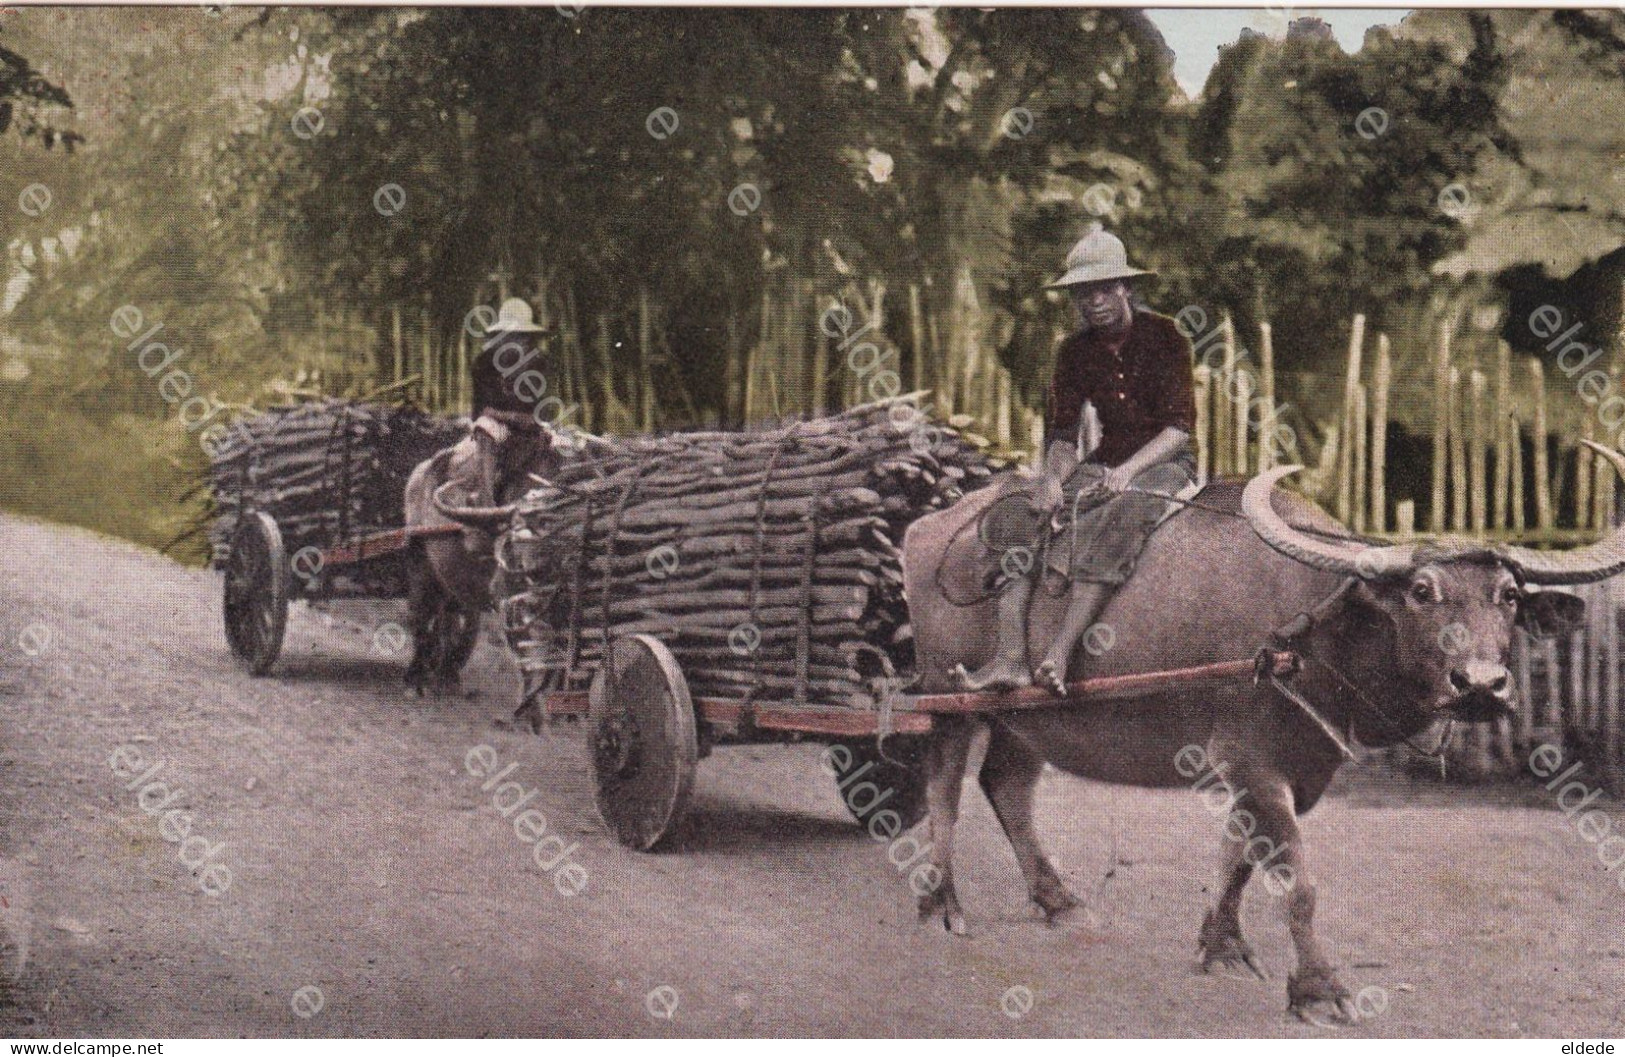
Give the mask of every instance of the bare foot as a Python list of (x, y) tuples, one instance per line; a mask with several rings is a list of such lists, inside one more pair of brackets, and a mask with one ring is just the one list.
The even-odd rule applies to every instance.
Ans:
[(1032, 679), (1022, 663), (996, 658), (992, 662), (973, 673), (967, 671), (962, 664), (954, 666), (950, 674), (962, 689), (970, 692), (1011, 690), (1032, 685)]
[(1046, 659), (1033, 671), (1032, 680), (1058, 697), (1067, 697), (1065, 664), (1052, 659)]

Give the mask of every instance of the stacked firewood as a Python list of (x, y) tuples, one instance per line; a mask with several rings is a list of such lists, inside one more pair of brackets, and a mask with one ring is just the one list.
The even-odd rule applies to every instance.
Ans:
[(995, 464), (954, 429), (897, 414), (886, 402), (761, 432), (684, 434), (625, 440), (569, 464), (520, 503), (514, 530), (498, 550), (516, 592), (503, 606), (508, 635), (522, 668), (535, 678), (551, 672), (550, 685), (582, 686), (592, 677), (609, 639), (634, 632), (652, 633), (673, 650), (695, 695), (757, 702), (874, 707), (868, 679), (908, 665), (913, 640), (902, 590), (900, 543), (908, 524), (988, 481)]
[(467, 421), (436, 417), (416, 408), (325, 399), (275, 407), (236, 422), (213, 450), (209, 472), (215, 518), (209, 534), (218, 560), (224, 559), (241, 510), (252, 507), (276, 518), (289, 556), (307, 546), (327, 547), (371, 531), (399, 527), (404, 523), (403, 497), (406, 481), (417, 464), (466, 435)]

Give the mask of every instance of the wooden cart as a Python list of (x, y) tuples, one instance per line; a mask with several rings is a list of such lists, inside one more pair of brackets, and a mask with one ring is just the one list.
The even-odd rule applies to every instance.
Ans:
[[(885, 695), (878, 709), (760, 704), (748, 707), (735, 700), (692, 698), (677, 658), (657, 636), (639, 633), (617, 637), (587, 691), (547, 691), (539, 697), (544, 716), (584, 718), (595, 776), (597, 808), (612, 833), (624, 844), (638, 850), (652, 850), (673, 832), (686, 810), (701, 749), (716, 741), (768, 741), (818, 737), (848, 746), (852, 763), (846, 783), (860, 771), (881, 790), (893, 790), (886, 803), (908, 827), (924, 816), (924, 791), (921, 770), (915, 765), (921, 736), (931, 731), (935, 717), (1075, 706), (1088, 701), (1133, 697), (1178, 686), (1227, 682), (1256, 675), (1255, 659), (1229, 661), (1176, 670), (1088, 679), (1073, 683), (1064, 701), (1037, 687), (1005, 692), (922, 695), (894, 692)], [(1269, 655), (1270, 670), (1280, 675), (1291, 669), (1288, 655)], [(899, 751), (879, 747), (900, 742)]]
[[(327, 547), (306, 548), (291, 556), (286, 553), (283, 534), (274, 517), (266, 511), (251, 509), (239, 516), (224, 565), (223, 618), (230, 651), (253, 676), (267, 675), (277, 660), (283, 643), (288, 609), (291, 600), (324, 601), (345, 598), (405, 598), (409, 588), (406, 556), (415, 539), (461, 534), (461, 526), (452, 525), (373, 531)], [(465, 661), (477, 640), (478, 620), (471, 620), (454, 630), (453, 654)]]

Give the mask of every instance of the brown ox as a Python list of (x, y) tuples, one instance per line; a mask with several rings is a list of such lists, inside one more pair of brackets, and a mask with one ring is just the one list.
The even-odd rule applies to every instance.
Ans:
[[(405, 489), (405, 522), (408, 528), (462, 525), (463, 536), (430, 536), (414, 540), (409, 557), (410, 608), (414, 650), (406, 676), (407, 687), (420, 694), (428, 687), (440, 693), (454, 690), (475, 643), (481, 613), (491, 606), (491, 583), (496, 570), (492, 533), (510, 520), (515, 506), (455, 507), (450, 497), (480, 495), (479, 462), (473, 441), (466, 440), (417, 465)], [(548, 477), (555, 473), (574, 443), (545, 425), (538, 433), (514, 435), (500, 470), (503, 482), (487, 492), (507, 500), (529, 488), (529, 475)]]
[[(1306, 501), (1273, 490), (1277, 481), (1300, 468), (1284, 466), (1249, 482), (1213, 484), (1153, 535), (1135, 573), (1099, 618), (1116, 636), (1109, 649), (1085, 636), (1070, 670), (1096, 676), (1167, 670), (1247, 657), (1302, 614), (1319, 611), (1289, 630), (1304, 667), (1284, 681), (1322, 720), (1274, 688), (1244, 680), (1203, 690), (1170, 690), (1129, 701), (1101, 701), (940, 721), (926, 752), (930, 836), (941, 883), (921, 901), (921, 914), (963, 934), (964, 916), (954, 889), (952, 850), (962, 784), (973, 737), (988, 739), (979, 781), (1011, 843), (1036, 909), (1051, 922), (1079, 906), (1041, 850), (1032, 818), (1034, 788), (1045, 761), (1075, 776), (1142, 787), (1191, 787), (1217, 772), (1229, 785), (1218, 898), (1198, 932), (1204, 968), (1237, 967), (1264, 975), (1239, 927), (1241, 896), (1256, 868), (1281, 901), (1298, 959), (1287, 985), (1290, 1009), (1349, 1019), (1350, 997), (1314, 936), (1315, 885), (1294, 818), (1314, 807), (1344, 758), (1339, 740), (1384, 747), (1415, 738), (1445, 718), (1484, 722), (1514, 707), (1507, 663), (1514, 625), (1542, 634), (1570, 629), (1583, 619), (1584, 603), (1568, 594), (1527, 591), (1527, 586), (1601, 580), (1625, 568), (1625, 529), (1594, 545), (1562, 554), (1454, 540), (1386, 548), (1364, 544)], [(995, 496), (991, 488), (910, 526), (904, 545), (905, 585), (916, 637), (921, 693), (952, 693), (951, 668), (983, 664), (994, 640), (992, 601), (972, 605), (987, 557), (977, 554), (972, 521)], [(1067, 597), (1038, 590), (1030, 614), (1031, 656), (1038, 656), (1062, 619)], [(1625, 474), (1625, 456), (1599, 449)]]

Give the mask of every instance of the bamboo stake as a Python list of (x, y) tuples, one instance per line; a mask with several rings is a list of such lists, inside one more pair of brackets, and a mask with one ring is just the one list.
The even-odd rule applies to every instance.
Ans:
[(468, 336), (465, 330), (459, 329), (457, 357), (456, 412), (463, 414), (471, 413), (470, 404), (468, 357)]
[(913, 352), (912, 361), (912, 392), (921, 392), (926, 388), (925, 379), (925, 365), (927, 357), (927, 350), (925, 344), (925, 332), (921, 302), (920, 290), (917, 284), (910, 284), (909, 291), (910, 328)]
[(1470, 505), (1471, 527), (1474, 534), (1482, 537), (1487, 527), (1487, 469), (1486, 456), (1488, 440), (1484, 415), (1489, 380), (1482, 372), (1475, 370), (1471, 374), (1471, 386), (1469, 412), (1471, 417), (1466, 431), (1471, 447), (1469, 462), (1470, 474)]
[(1011, 423), (1010, 404), (1011, 394), (1010, 377), (1007, 371), (1001, 368), (997, 371), (995, 399), (995, 437), (1002, 450), (1008, 451), (1011, 446)]
[(1350, 415), (1350, 434), (1353, 451), (1350, 465), (1352, 526), (1357, 534), (1365, 532), (1367, 511), (1365, 489), (1367, 465), (1366, 389), (1363, 384), (1356, 384)]
[(1524, 485), (1524, 474), (1521, 447), (1521, 424), (1516, 415), (1508, 415), (1507, 420), (1507, 427), (1510, 443), (1509, 471), (1511, 480), (1510, 527), (1515, 534), (1520, 534), (1525, 530)]
[(1390, 343), (1386, 334), (1379, 334), (1371, 417), (1370, 496), (1370, 525), (1373, 530), (1380, 533), (1386, 530), (1386, 437), (1388, 422), (1388, 402), (1392, 371)]
[(1468, 486), (1463, 429), (1464, 402), (1461, 398), (1459, 368), (1451, 367), (1448, 374), (1450, 388), (1448, 402), (1452, 500), (1451, 509), (1451, 528), (1457, 532), (1464, 532), (1467, 527), (1467, 506)]
[(432, 339), (431, 319), (426, 308), (422, 315), (421, 345), (423, 382), (420, 386), (420, 395), (426, 407), (432, 411), (437, 410), (438, 383)]
[(1434, 416), (1432, 498), (1430, 513), (1430, 528), (1435, 533), (1442, 533), (1445, 527), (1446, 500), (1447, 447), (1450, 430), (1449, 393), (1449, 371), (1451, 336), (1451, 323), (1444, 319), (1440, 325), (1440, 334), (1434, 364)]
[(1211, 464), (1211, 444), (1209, 418), (1210, 411), (1209, 394), (1212, 372), (1206, 365), (1199, 365), (1193, 371), (1193, 382), (1195, 401), (1195, 418), (1194, 427), (1196, 446), (1198, 480), (1204, 483), (1209, 479)]
[(602, 409), (600, 419), (600, 427), (602, 431), (607, 432), (618, 430), (621, 424), (614, 416), (616, 401), (614, 389), (614, 372), (611, 353), (610, 325), (608, 314), (600, 313), (597, 318), (597, 328), (596, 341), (600, 360)]
[(1221, 320), (1222, 365), (1221, 374), (1213, 380), (1212, 389), (1213, 399), (1214, 475), (1224, 475), (1234, 472), (1232, 429), (1234, 420), (1230, 397), (1230, 380), (1235, 377), (1236, 357), (1233, 322), (1227, 312)]
[(1593, 465), (1592, 469), (1595, 480), (1593, 491), (1594, 498), (1591, 527), (1601, 531), (1609, 528), (1612, 518), (1612, 498), (1609, 494), (1611, 481), (1615, 472), (1612, 466), (1604, 459), (1591, 454), (1588, 448), (1587, 453)]
[[(1341, 436), (1353, 439), (1357, 433), (1353, 416), (1356, 389), (1361, 377), (1365, 316), (1358, 313), (1353, 316), (1347, 358)], [(1338, 465), (1337, 517), (1347, 525), (1350, 521), (1353, 493), (1353, 459), (1355, 444), (1344, 444)]]
[(1402, 536), (1408, 537), (1415, 533), (1415, 505), (1414, 500), (1404, 500), (1396, 503), (1396, 518), (1395, 531)]
[(1547, 446), (1547, 425), (1543, 366), (1540, 360), (1532, 357), (1528, 362), (1533, 386), (1534, 410), (1533, 434), (1534, 452), (1534, 487), (1538, 527), (1542, 530), (1549, 530), (1554, 526)]
[(1261, 321), (1260, 326), (1260, 394), (1258, 452), (1258, 470), (1262, 472), (1273, 467), (1276, 463), (1274, 438), (1276, 413), (1273, 338), (1272, 325), (1267, 321)]
[(1510, 431), (1511, 398), (1510, 385), (1510, 346), (1502, 339), (1497, 344), (1497, 354), (1494, 402), (1491, 412), (1494, 418), (1495, 432), (1494, 508), (1491, 524), (1496, 529), (1505, 529), (1508, 523), (1510, 499), (1509, 493), (1511, 469), (1515, 440)]
[(393, 369), (392, 384), (399, 384), (402, 378), (405, 364), (402, 319), (400, 307), (397, 303), (390, 306), (392, 334), (393, 362)]
[(1604, 620), (1603, 629), (1606, 652), (1606, 677), (1603, 699), (1603, 733), (1605, 752), (1617, 767), (1625, 760), (1625, 745), (1621, 741), (1620, 702), (1620, 665), (1619, 632), (1617, 620), (1618, 604), (1613, 580), (1604, 582), (1599, 593), (1604, 607)]
[(1239, 371), (1233, 376), (1234, 380), (1234, 399), (1236, 419), (1234, 429), (1234, 473), (1245, 477), (1248, 473), (1248, 457), (1249, 435), (1248, 420), (1252, 379), (1250, 373), (1245, 371)]
[(645, 434), (654, 430), (654, 408), (655, 400), (652, 373), (652, 321), (648, 287), (642, 284), (639, 289), (638, 318), (639, 364), (639, 382), (638, 405), (640, 410), (639, 427)]
[[(1593, 477), (1592, 452), (1583, 443), (1577, 446), (1575, 456), (1575, 528), (1585, 529), (1593, 526), (1592, 481)], [(1593, 422), (1588, 418), (1582, 423), (1581, 440), (1591, 440), (1594, 434)]]

